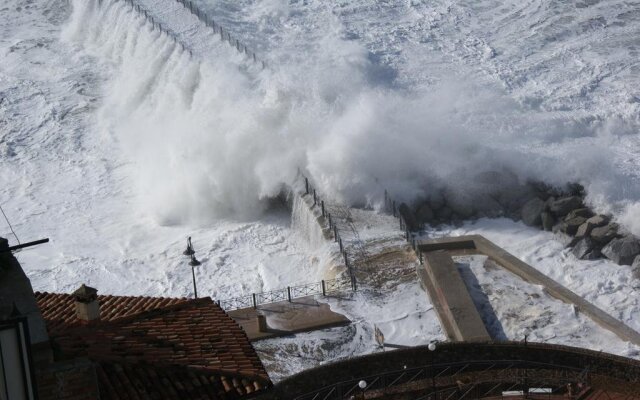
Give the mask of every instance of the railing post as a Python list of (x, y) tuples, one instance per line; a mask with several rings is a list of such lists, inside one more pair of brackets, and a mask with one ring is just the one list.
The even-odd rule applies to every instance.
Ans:
[(321, 280), (322, 291), (322, 295), (325, 296), (326, 296), (326, 291), (325, 280)]
[(344, 250), (342, 240), (340, 237), (338, 240), (340, 252), (343, 253), (344, 253)]
[(255, 293), (252, 293), (252, 297), (253, 307), (255, 309), (257, 308), (256, 295)]
[(349, 269), (349, 264), (347, 252), (345, 251), (344, 250), (343, 255), (345, 263), (345, 264)]
[(324, 218), (325, 215), (325, 211), (324, 202), (325, 201), (321, 200), (321, 213)]
[(309, 182), (307, 177), (305, 177), (305, 188), (306, 194), (309, 194)]
[(334, 234), (334, 238), (335, 242), (338, 242), (339, 238), (338, 235), (337, 226), (335, 225), (333, 226)]
[(288, 301), (291, 302), (292, 300), (291, 293), (291, 289), (288, 285), (287, 289), (287, 293)]
[(314, 207), (317, 203), (317, 196), (315, 188), (313, 191), (314, 201), (314, 205), (313, 203)]
[(331, 230), (333, 226), (332, 223), (331, 214), (329, 213), (327, 213), (328, 222), (329, 226), (330, 231)]

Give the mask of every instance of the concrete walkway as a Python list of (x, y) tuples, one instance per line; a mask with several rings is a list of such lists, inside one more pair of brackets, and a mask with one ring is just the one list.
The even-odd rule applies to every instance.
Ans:
[(489, 341), (491, 338), (483, 322), (460, 274), (450, 254), (445, 251), (435, 251), (425, 254), (425, 265), (419, 267), (419, 276), (429, 295), (443, 327), (449, 339), (453, 341)]
[[(497, 264), (528, 282), (544, 286), (546, 292), (552, 296), (567, 303), (575, 305), (580, 312), (588, 316), (601, 326), (611, 331), (624, 340), (640, 346), (640, 334), (620, 321), (542, 273), (480, 235), (465, 236), (444, 238), (422, 241), (417, 242), (418, 250), (428, 257), (431, 252), (444, 250), (448, 252), (470, 254), (484, 254)], [(447, 286), (441, 290), (447, 291)]]
[(313, 296), (293, 300), (291, 303), (287, 301), (261, 305), (257, 309), (249, 308), (231, 311), (228, 313), (245, 331), (250, 341), (254, 341), (276, 337), (291, 335), (296, 333), (324, 329), (339, 326), (348, 325), (351, 321), (343, 315), (333, 312), (327, 304), (317, 302)]

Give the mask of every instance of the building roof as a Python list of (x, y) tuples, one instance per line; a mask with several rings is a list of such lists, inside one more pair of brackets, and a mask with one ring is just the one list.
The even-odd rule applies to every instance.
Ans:
[(36, 298), (59, 356), (65, 359), (87, 357), (97, 363), (97, 375), (102, 399), (142, 398), (179, 399), (234, 399), (270, 386), (270, 382), (262, 364), (241, 327), (209, 298), (189, 299), (142, 297), (99, 296), (101, 320), (88, 323), (77, 319), (75, 313), (75, 301), (73, 295), (36, 292)]

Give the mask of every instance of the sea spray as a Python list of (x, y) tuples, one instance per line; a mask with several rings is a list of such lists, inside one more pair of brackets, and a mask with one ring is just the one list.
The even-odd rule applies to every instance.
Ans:
[(293, 200), (291, 226), (295, 230), (306, 240), (311, 248), (316, 250), (321, 248), (327, 244), (327, 240), (324, 236), (322, 228), (318, 220), (317, 210), (309, 205), (302, 197), (300, 194), (293, 194)]

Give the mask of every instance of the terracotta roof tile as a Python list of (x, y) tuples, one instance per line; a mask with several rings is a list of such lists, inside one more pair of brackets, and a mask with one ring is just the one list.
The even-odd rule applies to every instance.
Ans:
[(102, 399), (135, 399), (139, 398), (168, 399), (231, 399), (269, 387), (270, 382), (262, 364), (241, 327), (209, 298), (197, 299), (179, 299), (142, 297), (98, 296), (101, 310), (101, 320), (88, 323), (78, 320), (75, 315), (75, 302), (72, 295), (36, 292), (36, 297), (51, 337), (62, 358), (88, 357), (99, 364), (97, 371)]

